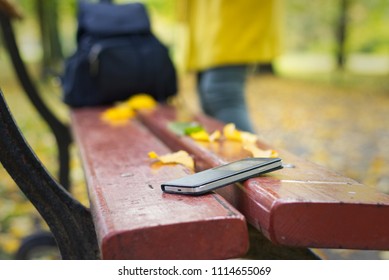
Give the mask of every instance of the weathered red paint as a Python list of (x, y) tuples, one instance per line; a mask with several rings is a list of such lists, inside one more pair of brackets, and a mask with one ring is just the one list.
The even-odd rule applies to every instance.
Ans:
[(222, 259), (243, 256), (248, 248), (248, 238), (246, 220), (240, 213), (219, 195), (213, 194), (197, 197), (164, 194), (161, 190), (160, 183), (188, 174), (191, 171), (180, 165), (158, 165), (148, 158), (148, 152), (153, 151), (159, 154), (172, 152), (138, 121), (134, 120), (123, 126), (113, 127), (99, 120), (102, 108), (73, 109), (71, 116), (73, 132), (80, 152), (86, 177), (92, 213), (103, 259)]
[[(389, 196), (359, 183), (285, 151), (278, 150), (279, 155), (290, 168), (285, 168), (269, 174), (245, 181), (243, 185), (236, 185), (223, 188), (216, 191), (244, 214), (249, 223), (258, 229), (274, 243), (291, 246), (361, 249), (374, 249), (389, 250)], [(219, 164), (250, 156), (239, 142), (227, 141), (216, 143), (205, 143), (197, 142), (185, 136), (178, 136), (167, 129), (167, 122), (178, 120), (173, 109), (166, 107), (160, 107), (152, 112), (140, 114), (140, 118), (159, 138), (164, 140), (172, 149), (185, 149), (194, 155), (198, 170), (213, 167)], [(202, 115), (198, 115), (196, 119), (210, 131), (222, 128), (224, 124)], [(269, 144), (258, 141), (258, 146), (262, 148), (269, 148)]]

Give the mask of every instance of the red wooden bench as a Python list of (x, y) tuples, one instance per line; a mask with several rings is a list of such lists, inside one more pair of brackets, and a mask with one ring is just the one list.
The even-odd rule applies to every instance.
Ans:
[[(285, 168), (271, 174), (247, 180), (243, 185), (225, 187), (216, 191), (239, 210), (246, 218), (249, 223), (261, 232), (270, 240), (276, 244), (288, 246), (326, 248), (370, 249), (389, 250), (389, 226), (387, 222), (389, 215), (389, 196), (324, 168), (285, 151), (278, 151), (284, 163), (293, 168)], [(249, 156), (248, 152), (243, 149), (241, 143), (228, 140), (218, 144), (208, 144), (195, 141), (187, 136), (179, 136), (168, 129), (168, 122), (179, 120), (174, 109), (161, 106), (157, 110), (140, 114), (140, 119), (158, 138), (162, 140), (173, 150), (180, 149), (186, 150), (194, 156), (198, 170), (210, 168), (222, 163), (228, 162)], [(202, 124), (210, 132), (222, 129), (223, 124), (207, 117), (200, 115), (192, 119)], [(259, 140), (257, 146), (265, 149), (271, 146)]]
[(91, 205), (91, 209), (101, 253), (103, 259), (221, 259), (238, 257), (244, 255), (248, 248), (248, 238), (245, 218), (217, 193), (197, 197), (177, 196), (161, 192), (160, 183), (193, 172), (181, 165), (154, 166), (148, 156), (149, 151), (165, 154), (172, 152), (143, 125), (135, 120), (124, 126), (114, 127), (100, 120), (101, 109), (79, 109), (71, 111), (73, 133), (81, 155), (86, 176)]
[[(20, 189), (36, 208), (48, 225), (52, 234), (38, 232), (24, 241), (16, 257), (24, 259), (28, 257), (28, 252), (37, 239), (46, 239), (52, 244), (57, 244), (63, 259), (94, 259), (98, 258), (119, 259), (140, 259), (144, 258), (157, 259), (216, 259), (240, 257), (246, 254), (249, 240), (263, 237), (250, 228), (248, 236), (246, 218), (218, 194), (210, 194), (199, 197), (186, 197), (163, 194), (159, 187), (159, 183), (190, 173), (187, 169), (179, 165), (154, 167), (147, 158), (147, 153), (152, 150), (162, 154), (171, 151), (144, 124), (134, 121), (124, 127), (111, 127), (101, 122), (99, 115), (103, 108), (73, 110), (72, 115), (72, 122), (69, 126), (59, 121), (45, 104), (28, 72), (20, 54), (11, 23), (10, 11), (3, 12), (4, 7), (0, 5), (0, 19), (4, 42), (24, 90), (34, 106), (47, 122), (54, 135), (58, 145), (59, 163), (59, 182), (50, 175), (26, 142), (16, 124), (0, 89), (0, 160), (3, 166), (13, 178)], [(69, 191), (69, 155), (68, 148), (72, 140), (69, 128), (71, 128), (82, 157), (89, 189), (91, 209), (87, 208), (74, 198)], [(264, 238), (258, 242), (251, 242), (250, 250), (259, 243), (263, 258), (317, 258), (306, 249), (299, 250), (275, 247)]]
[[(160, 183), (191, 173), (182, 165), (162, 165), (155, 167), (148, 157), (148, 152), (155, 151), (159, 154), (184, 149), (194, 156), (198, 171), (241, 158), (249, 156), (239, 142), (225, 141), (215, 145), (196, 141), (186, 136), (179, 136), (167, 128), (169, 122), (179, 120), (175, 108), (160, 105), (156, 110), (138, 113), (138, 120), (133, 120), (124, 126), (110, 126), (99, 119), (104, 108), (72, 110), (72, 127), (85, 170), (93, 217), (102, 258), (117, 259), (191, 259), (229, 258), (244, 256), (249, 245), (245, 220), (258, 232), (266, 237), (281, 253), (269, 253), (267, 241), (257, 237), (250, 239), (251, 247), (260, 247), (260, 258), (314, 258), (292, 248), (338, 248), (387, 250), (389, 246), (389, 227), (385, 222), (389, 214), (389, 196), (378, 192), (355, 181), (284, 151), (277, 151), (287, 167), (271, 174), (247, 180), (243, 185), (232, 185), (219, 189), (214, 193), (197, 197), (166, 194), (160, 190)], [(222, 128), (224, 124), (202, 115), (197, 115), (194, 119), (210, 131)], [(271, 147), (259, 140), (258, 146), (265, 149)]]
[[(75, 259), (91, 259), (99, 257), (106, 259), (219, 259), (245, 256), (249, 246), (259, 248), (260, 258), (316, 258), (305, 249), (311, 247), (389, 250), (389, 226), (386, 222), (389, 215), (389, 196), (381, 193), (284, 151), (279, 151), (280, 156), (289, 167), (264, 176), (247, 180), (244, 184), (227, 186), (213, 193), (198, 197), (164, 194), (159, 187), (160, 183), (191, 173), (181, 165), (154, 166), (147, 157), (148, 152), (153, 151), (162, 154), (183, 148), (195, 157), (197, 171), (249, 156), (240, 143), (227, 141), (214, 145), (199, 143), (185, 136), (178, 136), (167, 129), (168, 122), (179, 120), (174, 109), (162, 106), (151, 112), (139, 114), (139, 118), (122, 127), (113, 127), (103, 123), (100, 119), (102, 108), (73, 110), (71, 128), (80, 152), (87, 180), (91, 209), (87, 209), (72, 197), (63, 187), (67, 185), (67, 179), (62, 175), (62, 187), (46, 171), (25, 142), (16, 125), (0, 90), (0, 157), (2, 164), (48, 223), (64, 258)], [(9, 17), (12, 12), (0, 13), (1, 24), (8, 48), (23, 86), (42, 115), (47, 115), (46, 108), (42, 107), (32, 84), (24, 68), (14, 39)], [(199, 115), (194, 118), (210, 131), (221, 128), (223, 124), (207, 117)], [(69, 143), (67, 126), (59, 126), (56, 140), (66, 139), (62, 150), (66, 150)], [(68, 161), (67, 152), (62, 151), (65, 174)], [(267, 148), (268, 144), (258, 141), (258, 147)], [(54, 133), (58, 126), (55, 121), (51, 121)], [(246, 221), (251, 225), (247, 231)]]

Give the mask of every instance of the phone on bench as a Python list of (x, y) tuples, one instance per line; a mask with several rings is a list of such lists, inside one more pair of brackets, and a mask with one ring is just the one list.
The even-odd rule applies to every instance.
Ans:
[(200, 195), (230, 184), (246, 180), (253, 177), (266, 173), (277, 170), (282, 168), (282, 160), (279, 158), (248, 158), (222, 165), (180, 178), (161, 184), (161, 187), (164, 192), (169, 193), (193, 195)]

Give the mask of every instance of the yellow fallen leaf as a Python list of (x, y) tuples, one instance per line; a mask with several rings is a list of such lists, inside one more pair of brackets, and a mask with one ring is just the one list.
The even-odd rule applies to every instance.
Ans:
[(231, 123), (225, 125), (223, 129), (223, 133), (224, 137), (228, 140), (238, 141), (243, 143), (250, 142), (248, 143), (253, 143), (257, 141), (258, 137), (254, 134), (249, 132), (237, 130), (235, 124)]
[(258, 139), (257, 135), (254, 134), (249, 132), (237, 130), (235, 124), (231, 123), (225, 125), (223, 129), (223, 133), (224, 137), (228, 140), (238, 141), (242, 143), (243, 148), (251, 153), (253, 157), (277, 157), (278, 155), (277, 151), (271, 149), (265, 150), (260, 149), (256, 144), (256, 143)]
[(131, 97), (127, 100), (119, 103), (114, 106), (104, 111), (101, 116), (102, 120), (112, 125), (121, 125), (125, 124), (132, 118), (136, 115), (136, 110), (145, 109), (150, 109), (156, 107), (157, 103), (150, 95), (144, 94), (138, 94)]
[(241, 139), (242, 143), (256, 143), (258, 139), (257, 135), (247, 132), (242, 131), (240, 132), (241, 136)]
[(278, 157), (278, 152), (274, 150), (271, 149), (263, 150), (257, 147), (258, 146), (254, 143), (250, 143), (248, 142), (243, 145), (243, 148), (251, 153), (253, 157), (258, 157), (273, 158)]
[(239, 141), (241, 141), (241, 135), (240, 131), (237, 130), (235, 124), (231, 123), (227, 124), (223, 127), (223, 133), (224, 137), (228, 140)]
[(156, 153), (153, 151), (152, 151), (148, 153), (149, 157), (149, 158), (153, 159), (157, 159), (158, 157), (157, 153)]
[(218, 130), (214, 131), (210, 136), (209, 134), (209, 141), (212, 142), (219, 140), (221, 137), (221, 132)]
[(14, 254), (16, 251), (20, 246), (20, 239), (11, 235), (12, 234), (0, 234), (0, 249), (5, 252), (9, 254)]
[(113, 125), (118, 125), (125, 124), (127, 121), (135, 116), (135, 111), (129, 107), (121, 104), (114, 107), (108, 109), (103, 112), (101, 116), (101, 119), (106, 122)]
[(214, 142), (220, 139), (221, 135), (220, 131), (218, 130), (217, 130), (210, 134), (205, 130), (204, 129), (200, 129), (202, 130), (192, 132), (188, 135), (193, 139), (198, 141), (213, 142)]
[(193, 132), (189, 134), (190, 137), (195, 140), (200, 141), (210, 141), (210, 135), (205, 130), (201, 130), (199, 131)]
[(128, 106), (134, 110), (145, 109), (151, 109), (155, 107), (156, 107), (157, 103), (153, 97), (149, 95), (144, 93), (139, 93), (141, 94), (137, 94), (131, 97), (125, 102), (127, 106)]
[(158, 154), (153, 151), (148, 153), (148, 154), (150, 158), (159, 160), (161, 163), (165, 164), (169, 164), (174, 163), (181, 164), (191, 169), (192, 170), (194, 170), (194, 162), (193, 158), (185, 151), (181, 150), (180, 151), (163, 155), (159, 156)]

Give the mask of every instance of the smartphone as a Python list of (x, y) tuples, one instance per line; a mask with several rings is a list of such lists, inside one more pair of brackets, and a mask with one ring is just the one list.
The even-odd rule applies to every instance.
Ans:
[(172, 193), (192, 195), (199, 195), (233, 183), (242, 181), (269, 172), (282, 168), (282, 160), (279, 158), (247, 158), (223, 165), (222, 165), (180, 178), (161, 184), (162, 190), (167, 193)]

